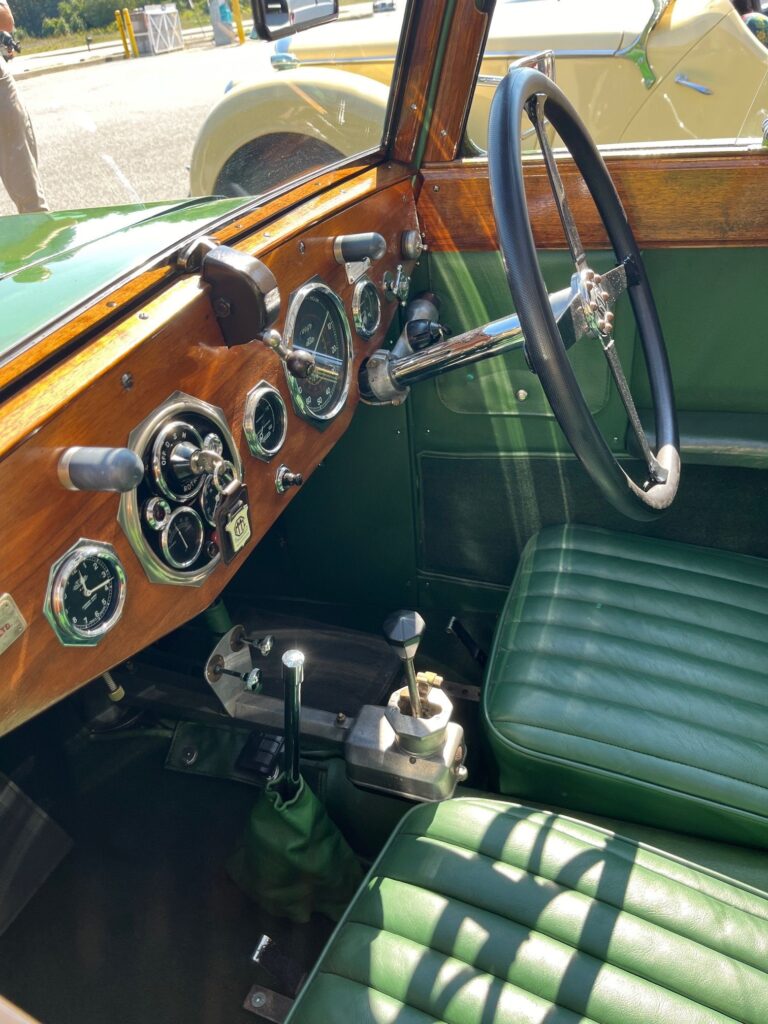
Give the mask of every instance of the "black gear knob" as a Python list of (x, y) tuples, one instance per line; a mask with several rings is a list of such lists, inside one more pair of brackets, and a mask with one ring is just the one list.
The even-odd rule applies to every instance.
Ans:
[(383, 632), (387, 641), (396, 651), (399, 657), (404, 661), (411, 660), (415, 657), (423, 634), (427, 626), (417, 611), (400, 609), (388, 616), (383, 625)]

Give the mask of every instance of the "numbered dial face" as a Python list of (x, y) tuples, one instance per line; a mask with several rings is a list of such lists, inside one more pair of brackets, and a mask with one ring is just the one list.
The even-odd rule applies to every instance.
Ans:
[(282, 447), (285, 441), (287, 430), (287, 416), (285, 404), (279, 392), (271, 385), (262, 381), (247, 396), (244, 414), (243, 426), (249, 449), (254, 456), (265, 460), (274, 456)]
[(151, 457), (151, 472), (157, 488), (168, 498), (179, 501), (184, 501), (194, 496), (202, 487), (202, 478), (189, 473), (179, 468), (179, 461), (176, 456), (178, 446), (188, 444), (198, 448), (202, 448), (202, 440), (198, 431), (190, 424), (181, 420), (173, 420), (161, 429), (154, 442)]
[(381, 321), (381, 303), (378, 291), (375, 285), (370, 280), (362, 280), (356, 285), (353, 295), (352, 305), (353, 317), (357, 333), (364, 338), (370, 338), (377, 330)]
[(67, 645), (79, 645), (94, 644), (117, 623), (122, 612), (126, 588), (125, 574), (122, 565), (111, 547), (94, 542), (80, 542), (53, 567), (45, 609), (46, 614), (62, 642)]
[(288, 340), (295, 348), (308, 350), (316, 355), (316, 365), (306, 378), (298, 379), (289, 374), (288, 381), (297, 411), (306, 418), (317, 420), (330, 420), (342, 409), (348, 393), (352, 355), (349, 325), (342, 303), (336, 294), (323, 284), (307, 284), (295, 295), (287, 316), (285, 331)]
[(197, 512), (189, 507), (179, 507), (172, 513), (165, 528), (161, 534), (161, 547), (168, 564), (177, 569), (187, 568), (196, 562), (202, 550), (205, 534), (203, 523)]

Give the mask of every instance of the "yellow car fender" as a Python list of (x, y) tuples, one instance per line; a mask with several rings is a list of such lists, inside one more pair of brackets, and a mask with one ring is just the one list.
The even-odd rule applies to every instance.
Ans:
[(361, 75), (331, 68), (316, 68), (277, 72), (265, 79), (237, 84), (219, 100), (209, 113), (196, 139), (190, 167), (191, 194), (259, 194), (307, 172), (311, 169), (379, 146), (383, 133), (389, 93), (388, 87)]

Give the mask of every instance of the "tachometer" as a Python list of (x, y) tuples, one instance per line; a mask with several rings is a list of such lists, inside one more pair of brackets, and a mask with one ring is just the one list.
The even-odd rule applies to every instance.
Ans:
[(330, 288), (320, 282), (310, 282), (299, 289), (293, 298), (287, 314), (284, 333), (287, 342), (297, 349), (304, 349), (315, 354), (315, 365), (306, 378), (298, 379), (289, 374), (288, 382), (297, 412), (309, 420), (328, 421), (340, 412), (349, 392), (352, 356), (350, 328), (342, 302)]

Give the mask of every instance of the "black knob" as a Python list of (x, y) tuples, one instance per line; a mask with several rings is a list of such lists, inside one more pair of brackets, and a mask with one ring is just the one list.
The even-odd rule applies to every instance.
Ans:
[(380, 233), (376, 232), (361, 233), (335, 236), (333, 248), (335, 258), (338, 263), (359, 262), (365, 259), (378, 260), (386, 254), (387, 248), (386, 240)]
[(285, 360), (285, 364), (288, 371), (294, 378), (301, 379), (305, 379), (309, 377), (315, 366), (315, 359), (313, 355), (310, 351), (302, 349), (292, 349), (287, 356)]
[(280, 465), (276, 473), (275, 483), (278, 493), (282, 493), (290, 487), (297, 487), (303, 484), (303, 477), (301, 473), (294, 473), (286, 465)]
[(438, 323), (427, 319), (415, 319), (408, 322), (406, 327), (407, 339), (410, 346), (414, 351), (419, 351), (444, 339), (448, 333), (447, 329)]

